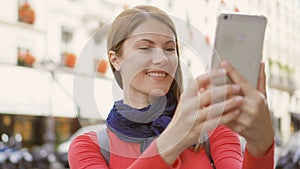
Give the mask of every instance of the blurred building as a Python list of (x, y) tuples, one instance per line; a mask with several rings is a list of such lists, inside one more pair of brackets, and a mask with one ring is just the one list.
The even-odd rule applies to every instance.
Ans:
[[(149, 4), (157, 6), (174, 16), (186, 21), (186, 29), (189, 33), (189, 41), (199, 43), (199, 51), (209, 55), (213, 42), (217, 16), (223, 12), (232, 12), (265, 15), (268, 19), (264, 48), (264, 59), (267, 64), (268, 84), (268, 95), (271, 109), (276, 121), (277, 126), (286, 142), (292, 132), (299, 129), (300, 99), (300, 81), (296, 77), (300, 77), (300, 69), (297, 65), (300, 60), (300, 53), (299, 49), (300, 35), (300, 4), (300, 0), (275, 0), (271, 1), (251, 0), (201, 0), (196, 2), (192, 0), (166, 0), (162, 1), (156, 0), (147, 0), (143, 1), (133, 0), (124, 1), (92, 0), (3, 0), (0, 9), (0, 35), (1, 39), (0, 74), (1, 79), (0, 98), (0, 133), (6, 133), (10, 134), (21, 133), (26, 141), (38, 140), (36, 144), (42, 143), (52, 133), (56, 133), (55, 137), (58, 142), (65, 140), (81, 125), (85, 125), (105, 119), (113, 100), (120, 96), (113, 95), (112, 89), (114, 85), (110, 71), (98, 72), (98, 61), (106, 57), (105, 50), (105, 42), (94, 35), (96, 31), (112, 21), (121, 10), (140, 4)], [(97, 108), (93, 107), (92, 102), (83, 98), (74, 99), (74, 76), (84, 79), (94, 79), (94, 95)], [(200, 62), (196, 55), (184, 48), (184, 54), (182, 59), (194, 75), (203, 72), (210, 64), (210, 57)], [(74, 65), (81, 56), (87, 58), (87, 66), (75, 72)], [(200, 39), (195, 39), (195, 32), (191, 30), (191, 25), (204, 34)], [(90, 91), (82, 87), (82, 91)]]

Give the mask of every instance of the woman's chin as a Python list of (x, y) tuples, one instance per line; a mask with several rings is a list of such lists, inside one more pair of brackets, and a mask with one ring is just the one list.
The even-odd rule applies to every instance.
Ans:
[(167, 94), (168, 90), (164, 89), (166, 90), (159, 89), (155, 89), (150, 92), (150, 96), (153, 96), (158, 97), (163, 96)]

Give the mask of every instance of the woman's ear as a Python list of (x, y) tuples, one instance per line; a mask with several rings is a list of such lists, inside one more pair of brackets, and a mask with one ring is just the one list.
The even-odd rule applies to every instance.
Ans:
[(112, 65), (116, 70), (117, 71), (121, 70), (120, 69), (120, 61), (118, 57), (117, 56), (115, 51), (111, 51), (111, 49), (108, 54), (109, 55), (109, 59)]

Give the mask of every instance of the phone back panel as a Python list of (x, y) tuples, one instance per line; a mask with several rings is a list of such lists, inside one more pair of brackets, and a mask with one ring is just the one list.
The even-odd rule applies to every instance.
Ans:
[(225, 59), (235, 66), (242, 75), (246, 77), (249, 82), (255, 87), (257, 86), (258, 77), (261, 59), (262, 59), (262, 54), (264, 37), (267, 20), (264, 16), (245, 15), (239, 14), (221, 14), (218, 18), (218, 23), (216, 31), (214, 47), (212, 64), (212, 68), (216, 68), (220, 67), (220, 59)]

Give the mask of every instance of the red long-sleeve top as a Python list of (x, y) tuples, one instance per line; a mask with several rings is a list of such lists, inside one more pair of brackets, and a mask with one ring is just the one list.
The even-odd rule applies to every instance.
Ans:
[[(110, 145), (110, 165), (107, 166), (106, 162), (100, 151), (97, 135), (95, 132), (86, 133), (75, 138), (71, 144), (68, 152), (70, 168), (73, 169), (174, 169), (210, 169), (212, 168), (203, 148), (199, 153), (194, 152), (193, 148), (184, 150), (171, 167), (164, 161), (158, 152), (155, 139), (141, 155), (140, 150), (140, 144), (125, 142), (121, 140), (112, 132), (108, 130), (109, 141)], [(274, 143), (265, 155), (260, 157), (253, 157), (246, 149), (244, 155), (242, 155), (240, 143), (237, 134), (228, 128), (223, 126), (213, 131), (210, 137), (211, 154), (217, 169), (273, 169), (274, 161)]]

